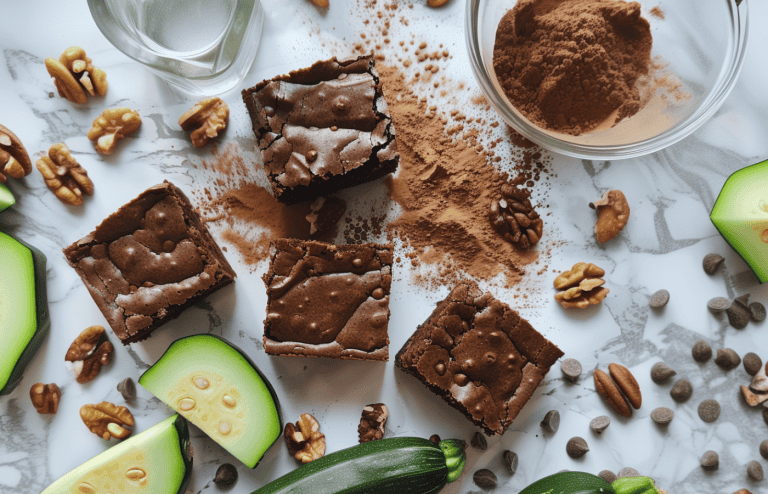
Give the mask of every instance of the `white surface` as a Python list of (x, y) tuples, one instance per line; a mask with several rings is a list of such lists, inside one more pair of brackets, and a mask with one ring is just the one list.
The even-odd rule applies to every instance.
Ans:
[[(556, 157), (548, 191), (539, 185), (534, 194), (545, 195), (551, 216), (546, 217), (544, 247), (552, 246), (544, 275), (528, 277), (524, 285), (535, 290), (520, 313), (586, 369), (579, 384), (564, 383), (557, 365), (503, 438), (490, 438), (487, 452), (470, 449), (464, 476), (442, 492), (477, 492), (470, 475), (482, 465), (495, 471), (503, 485), (497, 492), (516, 492), (538, 478), (565, 469), (593, 472), (630, 466), (657, 479), (670, 494), (732, 492), (745, 486), (755, 493), (768, 492), (768, 483), (748, 481), (745, 464), (755, 458), (768, 470), (768, 463), (759, 456), (758, 445), (768, 434), (759, 411), (745, 406), (737, 388), (749, 380), (742, 367), (725, 374), (711, 362), (701, 367), (689, 357), (694, 341), (704, 337), (714, 348), (731, 347), (741, 355), (753, 350), (767, 361), (766, 322), (738, 331), (706, 312), (708, 298), (752, 292), (752, 299), (768, 303), (768, 293), (718, 234), (706, 217), (724, 180), (733, 171), (768, 157), (768, 92), (764, 91), (768, 73), (763, 54), (768, 35), (760, 26), (768, 19), (766, 2), (752, 2), (751, 49), (738, 85), (716, 116), (692, 136), (665, 151), (641, 159), (619, 162), (588, 162)], [(48, 286), (52, 323), (51, 332), (13, 394), (0, 398), (0, 493), (34, 493), (110, 445), (86, 430), (78, 416), (80, 405), (105, 401), (124, 403), (114, 386), (127, 375), (136, 378), (178, 337), (206, 331), (223, 336), (244, 349), (268, 376), (280, 396), (285, 422), (309, 411), (320, 420), (331, 452), (355, 444), (361, 409), (366, 403), (385, 402), (392, 411), (386, 434), (470, 438), (476, 429), (458, 412), (388, 363), (268, 358), (260, 347), (266, 295), (260, 277), (266, 266), (251, 273), (230, 247), (228, 256), (239, 275), (236, 284), (208, 298), (210, 309), (192, 308), (154, 334), (147, 342), (117, 348), (114, 360), (91, 384), (79, 385), (64, 364), (63, 355), (74, 337), (89, 324), (107, 324), (73, 269), (67, 266), (60, 249), (91, 231), (96, 224), (147, 187), (168, 178), (189, 193), (202, 189), (202, 176), (191, 165), (209, 157), (209, 150), (196, 151), (175, 122), (194, 100), (173, 91), (108, 44), (92, 22), (85, 2), (5, 2), (0, 40), (3, 62), (0, 72), (0, 122), (15, 131), (35, 158), (55, 142), (65, 142), (93, 179), (96, 192), (81, 209), (63, 206), (47, 188), (38, 172), (10, 185), (19, 202), (0, 216), (0, 228), (40, 248), (49, 257)], [(363, 17), (376, 15), (353, 1), (332, 0), (333, 7), (327, 15), (303, 0), (266, 0), (265, 32), (257, 59), (242, 87), (330, 56), (350, 54), (349, 42), (358, 42)], [(410, 24), (393, 23), (391, 39), (444, 43), (453, 56), (440, 74), (474, 87), (463, 42), (463, 1), (452, 0), (444, 9), (430, 10), (418, 0), (412, 9), (400, 7)], [(195, 471), (190, 489), (195, 492), (219, 490), (210, 482), (220, 462), (237, 465), (241, 480), (228, 492), (244, 494), (296, 467), (281, 440), (268, 452), (260, 466), (251, 472), (194, 427)], [(80, 107), (58, 97), (42, 63), (46, 57), (57, 56), (69, 45), (79, 45), (108, 74), (109, 94)], [(565, 270), (578, 261), (593, 261), (605, 269), (610, 294), (602, 306), (581, 312), (563, 311), (552, 299), (553, 270)], [(429, 291), (412, 284), (410, 272), (395, 272), (390, 330), (392, 356), (449, 289)], [(611, 362), (622, 362), (634, 372), (645, 395), (642, 409), (629, 421), (616, 415), (596, 396), (590, 372)], [(109, 157), (98, 156), (85, 136), (93, 119), (106, 107), (129, 106), (142, 114), (143, 126)], [(610, 188), (622, 188), (633, 207), (630, 222), (619, 238), (598, 247), (593, 238), (594, 213), (586, 205)], [(679, 406), (668, 397), (670, 385), (658, 386), (649, 381), (649, 368), (663, 359), (694, 384), (693, 399)], [(247, 156), (254, 141), (238, 91), (225, 94), (233, 115), (223, 143), (236, 142)], [(37, 415), (26, 394), (34, 382), (57, 382), (63, 391), (57, 416)], [(129, 406), (136, 419), (136, 432), (143, 431), (170, 414), (164, 405), (139, 386), (139, 398)], [(695, 413), (699, 401), (715, 397), (724, 410), (715, 424), (704, 424)], [(587, 439), (591, 451), (579, 461), (565, 455), (565, 442), (577, 434)], [(701, 259), (710, 251), (726, 256), (725, 268), (711, 278), (702, 272)], [(544, 436), (538, 424), (549, 409), (559, 409), (563, 421), (556, 435)], [(677, 414), (667, 430), (656, 427), (648, 416), (657, 405), (671, 407)], [(508, 448), (520, 454), (519, 470), (512, 478), (502, 471), (500, 452)], [(671, 291), (670, 304), (659, 312), (648, 309), (648, 296), (661, 287)], [(697, 462), (707, 448), (720, 453), (720, 470), (704, 473)], [(605, 413), (614, 421), (601, 438), (590, 432), (588, 421)], [(349, 199), (383, 185), (379, 182), (346, 192)], [(493, 293), (516, 308), (514, 294), (492, 288)], [(464, 103), (478, 91), (473, 89), (455, 98)]]

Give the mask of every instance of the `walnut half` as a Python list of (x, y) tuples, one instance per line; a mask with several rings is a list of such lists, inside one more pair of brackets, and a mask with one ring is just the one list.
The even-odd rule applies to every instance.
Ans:
[(597, 241), (601, 243), (605, 242), (615, 237), (627, 224), (630, 213), (630, 208), (625, 196), (620, 190), (607, 190), (601, 199), (589, 205), (598, 210), (598, 219), (595, 226), (595, 232)]
[(178, 122), (182, 129), (186, 131), (192, 131), (190, 136), (193, 144), (196, 148), (201, 148), (205, 146), (222, 131), (227, 127), (229, 116), (229, 110), (228, 106), (224, 101), (217, 97), (211, 97), (201, 101), (180, 117)]
[(41, 414), (57, 414), (58, 405), (61, 395), (61, 390), (55, 383), (49, 384), (35, 383), (30, 390), (30, 398), (37, 412)]
[(366, 405), (363, 409), (360, 423), (358, 428), (359, 438), (359, 443), (369, 442), (373, 440), (379, 440), (383, 438), (385, 430), (385, 425), (389, 415), (388, 408), (385, 404), (381, 403)]
[(326, 443), (324, 434), (319, 432), (319, 423), (311, 414), (305, 413), (300, 416), (299, 421), (294, 424), (290, 422), (286, 424), (284, 433), (289, 451), (295, 458), (303, 463), (308, 463), (324, 456)]
[(90, 381), (97, 376), (103, 365), (108, 365), (111, 361), (111, 355), (114, 349), (111, 343), (106, 340), (105, 332), (102, 326), (95, 325), (87, 328), (78, 336), (70, 346), (65, 357), (65, 361), (73, 362), (73, 369), (76, 376), (77, 382), (82, 384)]
[(7, 176), (15, 178), (21, 178), (29, 174), (32, 170), (31, 161), (29, 155), (20, 140), (15, 134), (5, 127), (0, 124), (0, 182), (7, 183)]
[(106, 155), (112, 154), (118, 141), (137, 130), (141, 125), (141, 119), (139, 113), (128, 108), (115, 108), (105, 110), (102, 114), (94, 120), (92, 126), (87, 135), (88, 139), (96, 142), (95, 149), (100, 153)]
[(604, 270), (591, 263), (575, 263), (571, 270), (561, 273), (554, 281), (555, 289), (562, 290), (555, 294), (555, 300), (565, 308), (578, 308), (583, 309), (591, 305), (599, 304), (608, 294), (609, 290), (602, 286), (605, 282), (602, 278), (605, 274)]
[(92, 96), (104, 96), (107, 92), (106, 72), (93, 66), (91, 59), (85, 55), (85, 51), (80, 47), (74, 46), (65, 50), (58, 60), (54, 58), (46, 58), (45, 63), (46, 68), (54, 82), (60, 96), (65, 98), (72, 102), (80, 104), (86, 103), (88, 93)]
[(67, 146), (62, 143), (57, 143), (50, 148), (47, 156), (43, 156), (36, 162), (36, 166), (42, 175), (48, 188), (63, 202), (70, 205), (83, 205), (84, 195), (94, 195), (94, 185), (88, 176), (86, 171), (71, 155)]
[(120, 439), (124, 439), (130, 436), (132, 431), (127, 428), (135, 425), (133, 417), (129, 410), (126, 407), (118, 406), (108, 402), (103, 402), (97, 405), (84, 405), (80, 410), (80, 414), (81, 418), (90, 431), (106, 440), (113, 438)]

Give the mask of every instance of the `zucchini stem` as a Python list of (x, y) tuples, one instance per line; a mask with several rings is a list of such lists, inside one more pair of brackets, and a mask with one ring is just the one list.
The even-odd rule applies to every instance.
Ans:
[(439, 446), (446, 459), (446, 465), (448, 469), (448, 473), (447, 482), (450, 483), (458, 479), (462, 472), (466, 459), (464, 449), (466, 444), (464, 441), (453, 439), (441, 440)]

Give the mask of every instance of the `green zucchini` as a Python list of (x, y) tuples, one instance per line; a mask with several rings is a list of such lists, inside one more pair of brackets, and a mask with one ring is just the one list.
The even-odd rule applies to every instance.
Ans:
[(400, 437), (372, 441), (329, 454), (317, 460), (306, 464), (257, 490), (252, 494), (427, 494), (436, 493), (448, 483), (458, 479), (465, 463), (464, 442), (457, 440), (444, 440), (437, 444), (426, 439), (411, 437)]
[(655, 486), (653, 480), (647, 477), (630, 477), (618, 479), (610, 485), (600, 477), (584, 472), (561, 472), (538, 480), (524, 489), (518, 494), (657, 494), (661, 492)]

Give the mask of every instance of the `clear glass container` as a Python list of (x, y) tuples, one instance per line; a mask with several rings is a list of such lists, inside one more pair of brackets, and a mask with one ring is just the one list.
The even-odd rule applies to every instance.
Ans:
[(88, 0), (90, 11), (98, 27), (107, 39), (123, 53), (144, 65), (151, 71), (169, 83), (193, 94), (209, 96), (222, 93), (236, 86), (244, 77), (252, 64), (258, 49), (265, 14), (259, 0)]
[[(652, 60), (681, 84), (677, 99), (672, 97), (658, 104), (647, 104), (635, 115), (608, 129), (589, 132), (576, 136), (546, 130), (533, 124), (518, 111), (504, 94), (493, 67), (493, 52), (497, 27), (502, 16), (516, 4), (516, 0), (468, 0), (465, 19), (466, 39), (474, 74), (487, 100), (510, 126), (527, 138), (547, 149), (569, 156), (591, 159), (618, 159), (636, 157), (657, 151), (688, 136), (716, 112), (734, 86), (744, 61), (748, 31), (747, 0), (640, 0), (644, 17), (650, 22), (653, 39)], [(648, 13), (656, 6), (663, 12), (663, 18)]]

